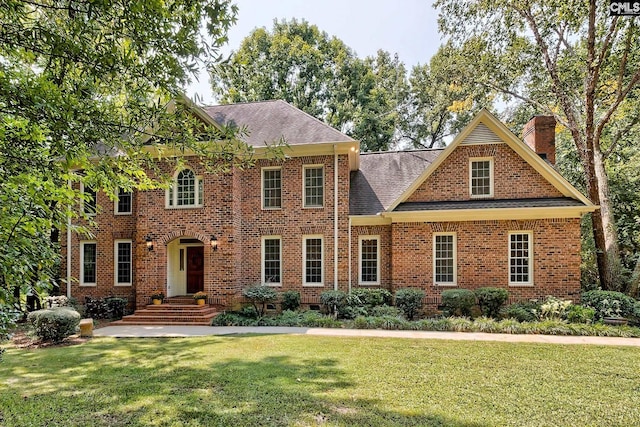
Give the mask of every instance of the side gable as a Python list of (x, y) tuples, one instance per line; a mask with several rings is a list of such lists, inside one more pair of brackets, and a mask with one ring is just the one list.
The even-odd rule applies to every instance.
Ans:
[[(535, 184), (545, 197), (561, 197), (578, 200), (591, 211), (597, 208), (553, 168), (541, 158), (494, 116), (486, 110), (482, 110), (442, 153), (388, 208), (387, 212), (393, 211), (402, 203), (428, 200), (434, 194), (426, 194), (429, 183), (438, 186), (443, 184), (438, 178), (437, 173), (447, 173), (447, 169), (454, 167), (449, 173), (455, 173), (457, 177), (455, 183), (440, 190), (447, 191), (450, 197), (439, 200), (463, 200), (462, 194), (466, 192), (466, 200), (469, 200), (468, 191), (468, 157), (484, 157), (488, 153), (494, 153), (497, 159), (502, 155), (507, 155), (515, 168), (519, 162), (522, 169), (502, 172), (512, 175), (502, 177), (515, 180), (513, 184), (536, 176)], [(514, 192), (509, 198), (531, 197), (525, 193), (520, 194)], [(504, 193), (494, 195), (493, 199), (506, 198)], [(459, 163), (464, 158), (464, 164)]]

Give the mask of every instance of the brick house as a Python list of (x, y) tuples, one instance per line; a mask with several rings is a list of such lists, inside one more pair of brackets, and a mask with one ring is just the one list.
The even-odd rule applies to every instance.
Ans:
[[(487, 111), (482, 111), (445, 149), (360, 153), (359, 143), (281, 100), (207, 107), (193, 107), (194, 114), (205, 122), (246, 125), (250, 133), (243, 140), (256, 148), (257, 163), (253, 168), (216, 175), (205, 173), (196, 158), (187, 158), (185, 169), (172, 171), (175, 180), (171, 189), (121, 193), (115, 203), (102, 193), (95, 194), (99, 208), (92, 240), (69, 232), (62, 248), (68, 282), (67, 294), (76, 297), (113, 295), (127, 297), (138, 309), (148, 304), (151, 291), (161, 288), (169, 298), (205, 291), (210, 303), (231, 308), (240, 300), (243, 287), (262, 282), (280, 290), (300, 290), (304, 304), (317, 304), (322, 291), (337, 289), (348, 291), (358, 287), (382, 287), (391, 290), (413, 286), (426, 290), (428, 304), (437, 305), (441, 291), (455, 287), (473, 288), (492, 286), (507, 288), (513, 300), (551, 295), (574, 299), (580, 288), (580, 217), (597, 208), (553, 169), (555, 122), (546, 117), (536, 117), (526, 126), (524, 143)], [(286, 160), (278, 161), (265, 157), (265, 143), (283, 138), (287, 141)]]

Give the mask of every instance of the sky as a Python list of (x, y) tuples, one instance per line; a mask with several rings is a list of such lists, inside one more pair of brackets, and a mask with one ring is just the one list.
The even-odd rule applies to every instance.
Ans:
[[(236, 24), (228, 31), (229, 42), (222, 50), (224, 57), (238, 49), (243, 39), (256, 28), (264, 27), (268, 30), (272, 29), (274, 19), (304, 19), (332, 36), (336, 36), (352, 49), (362, 58), (375, 54), (379, 49), (398, 54), (401, 61), (410, 69), (414, 65), (427, 63), (442, 42), (437, 30), (437, 11), (433, 9), (431, 0), (322, 0), (318, 1), (306, 0), (236, 0), (239, 9)], [(188, 86), (187, 93), (192, 99), (197, 92), (203, 105), (217, 104), (211, 93), (208, 74), (202, 71), (197, 81)]]

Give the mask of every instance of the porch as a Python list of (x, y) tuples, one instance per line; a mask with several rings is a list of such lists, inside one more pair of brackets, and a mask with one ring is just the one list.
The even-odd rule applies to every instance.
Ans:
[(165, 298), (163, 304), (157, 305), (151, 304), (135, 311), (134, 314), (124, 317), (120, 320), (112, 323), (113, 326), (118, 325), (122, 326), (129, 325), (182, 325), (209, 326), (213, 318), (221, 312), (216, 305), (209, 303), (202, 305), (197, 305), (190, 295)]

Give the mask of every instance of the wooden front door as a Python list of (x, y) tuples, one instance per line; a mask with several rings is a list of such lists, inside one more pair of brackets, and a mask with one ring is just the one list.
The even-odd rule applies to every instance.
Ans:
[(187, 247), (187, 293), (192, 294), (204, 290), (204, 247)]

